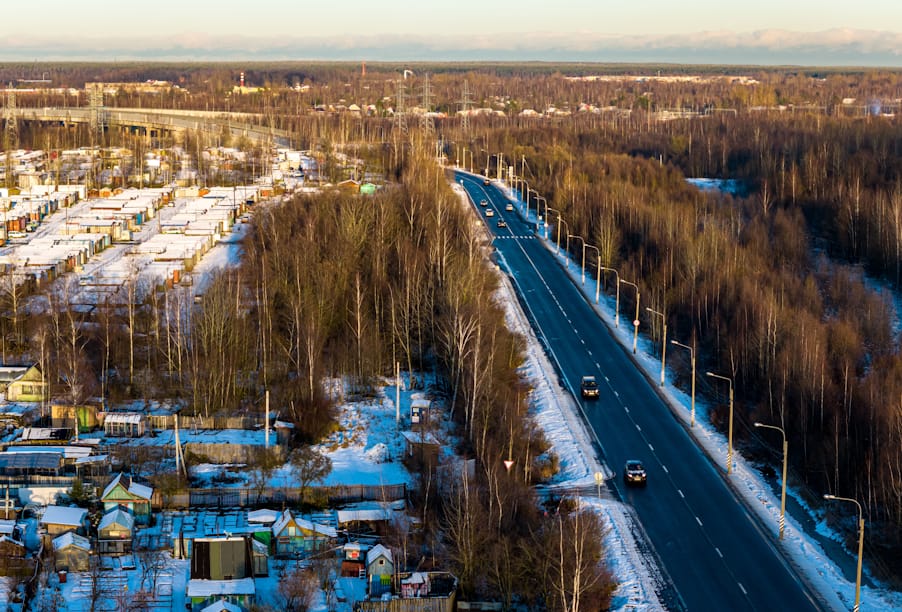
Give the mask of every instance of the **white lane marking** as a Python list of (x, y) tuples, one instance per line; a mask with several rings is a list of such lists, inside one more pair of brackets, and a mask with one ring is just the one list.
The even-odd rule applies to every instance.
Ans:
[(695, 519), (699, 525), (699, 526), (703, 526), (702, 521), (696, 515)]
[(662, 464), (662, 468), (664, 471), (664, 472), (669, 474), (669, 471), (666, 466)]
[(748, 594), (742, 583), (737, 583), (742, 591), (744, 595), (748, 595)]
[(587, 350), (587, 354), (591, 357), (593, 357), (591, 350)]
[(723, 558), (724, 558), (723, 554), (722, 553), (719, 549), (720, 548), (715, 547), (715, 550), (720, 557)]
[[(630, 411), (628, 407), (626, 406), (624, 406), (624, 409), (626, 413), (629, 413)], [(616, 396), (616, 391), (615, 394)]]
[(637, 429), (637, 430), (641, 432), (642, 431), (641, 427), (637, 424), (635, 425)]
[[(585, 345), (585, 343), (584, 339), (580, 338), (580, 342), (584, 345)], [(573, 331), (576, 332), (577, 330), (576, 331), (575, 327)]]
[(619, 398), (619, 392), (615, 390), (614, 392), (615, 396)]
[(680, 489), (678, 489), (678, 493), (681, 497), (681, 498), (685, 499), (685, 495), (683, 493)]
[(604, 378), (606, 382), (610, 382), (610, 379), (606, 376), (604, 376)]
[(649, 449), (654, 453), (655, 451), (654, 447), (650, 444), (648, 444)]

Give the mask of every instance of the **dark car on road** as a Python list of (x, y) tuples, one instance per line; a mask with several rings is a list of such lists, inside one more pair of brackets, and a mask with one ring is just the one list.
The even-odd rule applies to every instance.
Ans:
[(627, 485), (632, 485), (645, 486), (647, 483), (647, 474), (643, 465), (639, 460), (628, 460), (625, 465), (624, 470), (624, 480)]
[(599, 395), (599, 388), (595, 376), (583, 376), (580, 384), (581, 396), (585, 399), (598, 399)]

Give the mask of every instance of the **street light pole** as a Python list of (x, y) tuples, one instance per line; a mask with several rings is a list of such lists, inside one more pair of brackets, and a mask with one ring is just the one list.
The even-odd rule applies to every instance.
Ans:
[(637, 353), (637, 346), (639, 322), (640, 296), (639, 288), (637, 284), (618, 278), (618, 283), (628, 284), (636, 289), (636, 302), (635, 317), (633, 321), (634, 329), (633, 353)]
[(660, 384), (663, 388), (665, 384), (665, 374), (667, 330), (666, 316), (661, 312), (655, 310), (647, 306), (646, 310), (653, 314), (661, 317), (663, 329), (661, 365), (661, 377)]
[(783, 440), (783, 456), (782, 479), (781, 504), (781, 509), (779, 523), (779, 539), (783, 540), (784, 536), (785, 520), (785, 504), (786, 500), (788, 448), (788, 443), (785, 432), (781, 427), (755, 422), (754, 426), (758, 428), (764, 428), (776, 430), (781, 433)]
[(558, 215), (558, 225), (556, 239), (556, 254), (559, 253), (560, 248), (561, 222), (566, 226), (568, 235), (569, 235), (569, 225), (565, 220), (564, 222), (560, 213)]
[(600, 252), (598, 248), (593, 245), (589, 245), (584, 243), (583, 257), (585, 260), (585, 249), (588, 248), (596, 250), (597, 260), (596, 270), (597, 274), (596, 284), (595, 303), (597, 304), (599, 303), (600, 293), (601, 273), (600, 256)]
[[(569, 244), (570, 238), (579, 238), (584, 244), (584, 240), (581, 236), (573, 234), (567, 234), (566, 248), (565, 248), (567, 256), (567, 266), (569, 269)], [(569, 227), (568, 230), (569, 232)]]
[(855, 600), (853, 608), (853, 612), (859, 612), (860, 606), (860, 592), (861, 584), (862, 562), (865, 520), (864, 522), (862, 507), (856, 499), (835, 496), (829, 494), (825, 494), (824, 499), (828, 500), (845, 501), (853, 503), (858, 507), (859, 515), (859, 534), (858, 551)]
[(734, 402), (733, 379), (710, 372), (706, 372), (707, 376), (727, 381), (729, 384), (729, 414), (728, 437), (727, 471), (728, 476), (732, 472), (733, 456), (733, 444), (732, 440), (733, 436), (733, 414)]
[[(543, 196), (539, 195), (536, 191), (537, 209), (536, 213), (537, 215), (537, 222), (541, 221), (543, 217), (539, 214), (539, 210), (538, 206), (540, 202), (544, 203), (545, 215), (546, 217), (548, 208), (547, 203), (547, 199)], [(528, 214), (527, 216), (527, 222), (528, 220)]]
[(670, 343), (684, 348), (690, 351), (691, 367), (691, 412), (690, 427), (694, 427), (695, 419), (695, 402), (696, 380), (696, 363), (695, 352), (693, 348), (687, 345), (681, 343), (673, 339)]
[(600, 270), (605, 271), (609, 271), (614, 272), (615, 276), (615, 327), (619, 328), (619, 313), (620, 293), (620, 289), (619, 274), (617, 270), (612, 268), (600, 266)]

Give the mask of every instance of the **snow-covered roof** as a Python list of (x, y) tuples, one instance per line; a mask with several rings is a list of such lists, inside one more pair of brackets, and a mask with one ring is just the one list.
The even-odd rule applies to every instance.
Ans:
[(336, 512), (337, 516), (337, 521), (339, 525), (345, 524), (351, 522), (360, 522), (387, 521), (391, 519), (392, 514), (390, 510), (385, 508), (369, 508), (367, 509), (361, 509), (339, 510)]
[(76, 527), (81, 526), (85, 517), (87, 514), (87, 510), (83, 508), (50, 505), (46, 509), (40, 522), (42, 524), (47, 524), (64, 525)]
[(201, 612), (243, 612), (242, 608), (234, 604), (227, 602), (223, 599), (222, 599), (202, 609)]
[(391, 563), (393, 560), (391, 551), (381, 544), (377, 544), (367, 552), (366, 560), (366, 564), (369, 565), (381, 556), (383, 556)]
[(412, 572), (410, 576), (401, 580), (401, 584), (427, 584), (429, 581), (427, 573), (421, 572)]
[(6, 453), (60, 453), (66, 459), (77, 459), (87, 457), (91, 455), (93, 449), (85, 446), (67, 445), (56, 445), (52, 446), (36, 445), (13, 445), (6, 449)]
[(249, 511), (247, 515), (247, 521), (250, 523), (274, 523), (279, 517), (281, 513), (279, 511), (267, 509), (261, 509), (259, 510)]
[(103, 530), (115, 524), (121, 525), (131, 531), (134, 525), (134, 517), (120, 508), (117, 508), (105, 514), (102, 518), (98, 526), (98, 530)]
[(436, 437), (430, 432), (412, 431), (402, 431), (401, 434), (406, 440), (412, 444), (421, 444), (440, 445), (440, 443)]
[(91, 551), (91, 542), (86, 538), (70, 531), (58, 537), (53, 539), (52, 543), (54, 550), (61, 550), (68, 547), (73, 546), (86, 551)]
[(122, 484), (130, 494), (149, 501), (153, 495), (153, 488), (133, 482), (131, 478), (120, 472), (107, 486), (104, 490), (101, 499), (106, 498), (118, 484)]
[(255, 595), (255, 582), (253, 577), (230, 580), (218, 580), (192, 579), (187, 582), (187, 597), (194, 598), (231, 595)]
[(294, 517), (290, 510), (286, 509), (280, 515), (273, 525), (272, 530), (274, 535), (279, 535), (293, 520), (294, 522)]
[(130, 424), (137, 425), (144, 421), (144, 415), (135, 413), (107, 413), (104, 420), (105, 423), (124, 424)]
[(301, 518), (296, 518), (296, 522), (299, 528), (321, 535), (332, 538), (337, 538), (337, 531), (332, 527), (323, 525)]

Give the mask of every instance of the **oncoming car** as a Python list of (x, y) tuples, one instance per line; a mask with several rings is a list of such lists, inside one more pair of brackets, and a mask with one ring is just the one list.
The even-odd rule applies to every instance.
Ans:
[(507, 225), (504, 219), (499, 219), (497, 223), (497, 227), (500, 228), (505, 228), (508, 226)]
[(487, 209), (485, 213), (486, 217), (493, 217), (494, 215), (494, 210), (490, 208), (488, 209)]
[(486, 178), (483, 181), (483, 185), (486, 186), (490, 185), (490, 179)]
[(508, 211), (512, 211), (514, 210), (512, 202), (511, 204), (509, 201), (506, 205), (505, 210)]
[(594, 376), (583, 376), (580, 385), (581, 396), (585, 399), (598, 399), (599, 395), (599, 390), (597, 382)]
[(485, 207), (488, 205), (487, 200), (483, 199), (480, 202), (480, 206)]
[(635, 460), (628, 460), (625, 465), (624, 470), (624, 480), (627, 485), (634, 485), (645, 486), (647, 483), (647, 474), (641, 461)]

